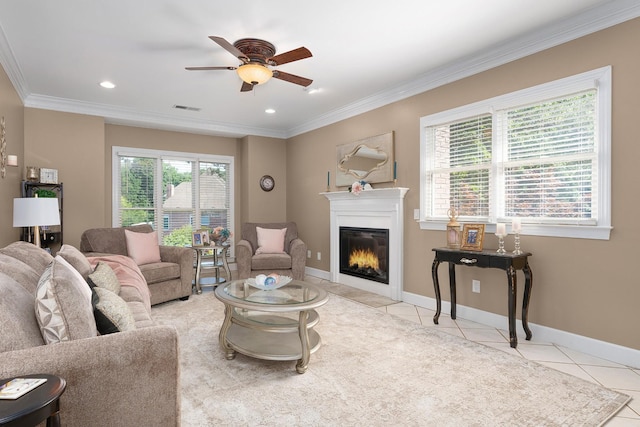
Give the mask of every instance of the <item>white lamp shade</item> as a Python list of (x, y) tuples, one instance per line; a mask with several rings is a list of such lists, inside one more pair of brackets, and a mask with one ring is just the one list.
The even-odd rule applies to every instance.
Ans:
[(237, 70), (237, 73), (242, 80), (247, 83), (252, 84), (262, 84), (266, 82), (271, 78), (273, 74), (271, 70), (265, 66), (258, 64), (253, 63), (249, 63), (240, 66)]
[(34, 198), (14, 198), (13, 221), (13, 227), (19, 227), (45, 226), (54, 225), (60, 225), (60, 220), (58, 198)]

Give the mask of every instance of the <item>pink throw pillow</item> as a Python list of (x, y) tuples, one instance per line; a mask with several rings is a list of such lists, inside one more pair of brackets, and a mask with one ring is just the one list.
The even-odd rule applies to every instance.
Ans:
[(130, 257), (139, 265), (161, 262), (160, 255), (157, 232), (155, 231), (149, 233), (137, 232), (133, 232), (129, 230), (125, 230), (126, 243), (128, 255)]
[(284, 248), (284, 241), (287, 228), (281, 229), (271, 229), (256, 227), (259, 248), (256, 250), (256, 254), (280, 254), (285, 253)]

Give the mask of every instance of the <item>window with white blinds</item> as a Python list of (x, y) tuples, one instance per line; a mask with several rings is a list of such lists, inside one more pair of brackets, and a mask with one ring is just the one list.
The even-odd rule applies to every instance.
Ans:
[(125, 226), (144, 223), (150, 224), (159, 234), (161, 244), (182, 246), (190, 245), (192, 232), (201, 228), (214, 228), (220, 226), (233, 230), (233, 158), (228, 156), (218, 156), (117, 147), (113, 147), (113, 226)]
[(421, 187), (421, 229), (442, 229), (448, 220), (447, 213), (450, 208), (455, 208), (463, 222), (483, 222), (491, 225), (497, 222), (507, 222), (516, 217), (522, 219), (524, 234), (531, 234), (608, 239), (611, 227), (610, 216), (610, 111), (611, 99), (610, 67), (598, 70), (422, 118), (421, 123), (421, 165), (423, 176)]

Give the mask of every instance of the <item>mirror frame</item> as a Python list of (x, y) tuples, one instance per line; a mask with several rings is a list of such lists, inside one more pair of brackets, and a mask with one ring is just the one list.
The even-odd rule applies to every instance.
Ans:
[[(393, 166), (395, 161), (394, 152), (394, 131), (345, 144), (336, 146), (337, 153), (336, 176), (336, 186), (350, 186), (356, 181), (363, 180), (372, 183), (393, 182)], [(373, 168), (366, 172), (364, 177), (356, 172), (346, 168), (343, 165), (356, 154), (358, 150), (363, 147), (386, 154), (387, 158), (379, 163)]]

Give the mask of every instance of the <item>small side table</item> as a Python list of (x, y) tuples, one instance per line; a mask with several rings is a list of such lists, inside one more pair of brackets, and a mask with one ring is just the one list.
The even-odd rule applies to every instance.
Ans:
[[(34, 378), (47, 378), (46, 382), (17, 399), (13, 400), (0, 400), (0, 426), (17, 427), (35, 426), (45, 420), (47, 427), (60, 427), (59, 404), (59, 398), (64, 393), (66, 386), (66, 381), (59, 377), (47, 374), (35, 374), (33, 375), (22, 375), (17, 377)], [(0, 379), (0, 384), (4, 384), (14, 378)]]
[[(202, 286), (216, 286), (226, 281), (231, 279), (231, 272), (228, 263), (228, 251), (229, 245), (214, 245), (210, 246), (193, 246), (192, 248), (196, 253), (196, 264), (195, 285), (197, 294), (202, 294)], [(202, 270), (214, 270), (216, 277), (208, 278), (201, 278)], [(224, 269), (226, 275), (226, 279), (220, 277), (220, 268)], [(212, 252), (212, 255), (207, 255), (208, 250)]]

